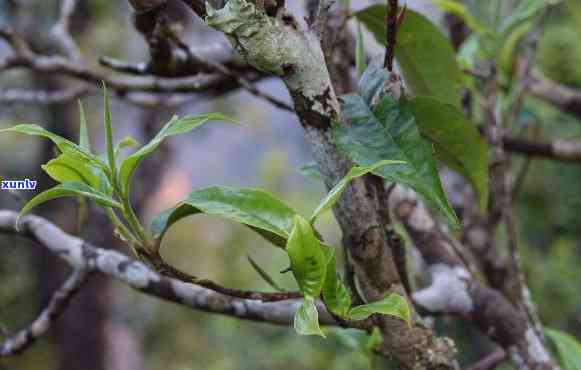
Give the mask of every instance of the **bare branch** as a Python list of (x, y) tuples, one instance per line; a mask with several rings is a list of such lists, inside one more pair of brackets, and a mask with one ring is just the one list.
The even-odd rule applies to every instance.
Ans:
[(0, 91), (0, 105), (5, 104), (9, 104), (22, 103), (26, 104), (30, 103), (41, 104), (53, 104), (66, 103), (77, 99), (86, 95), (90, 90), (82, 86), (81, 86), (61, 90), (51, 91), (33, 90), (11, 89), (7, 89), (3, 91)]
[(531, 93), (535, 96), (555, 106), (564, 112), (568, 113), (580, 119), (581, 119), (581, 91), (558, 83), (545, 77), (538, 71), (532, 71), (530, 76), (531, 80), (529, 87)]
[(20, 354), (31, 346), (34, 342), (45, 334), (64, 311), (72, 298), (89, 277), (85, 266), (78, 266), (64, 284), (54, 293), (46, 307), (42, 310), (40, 314), (31, 324), (28, 328), (22, 330), (5, 340), (0, 346), (0, 357), (6, 357)]
[(493, 370), (500, 366), (507, 356), (506, 352), (503, 349), (499, 348), (487, 355), (483, 358), (466, 369), (467, 370)]
[(63, 51), (71, 60), (79, 62), (83, 60), (79, 49), (76, 43), (70, 33), (70, 19), (77, 5), (77, 0), (62, 0), (61, 3), (62, 3), (58, 20), (51, 30), (51, 35)]
[(414, 302), (427, 311), (439, 314), (454, 314), (474, 322), (482, 332), (496, 342), (509, 353), (519, 369), (558, 369), (557, 365), (552, 361), (550, 353), (537, 333), (533, 325), (521, 311), (517, 309), (498, 291), (481, 285), (470, 272), (470, 258), (463, 253), (464, 249), (444, 233), (441, 226), (428, 211), (413, 191), (397, 186), (393, 192), (390, 201), (396, 215), (403, 223), (410, 237), (427, 264), (432, 278), (432, 285), (413, 294)]
[[(133, 288), (146, 294), (198, 310), (226, 315), (248, 320), (266, 322), (281, 325), (292, 325), (295, 312), (301, 301), (296, 299), (278, 302), (264, 302), (248, 299), (233, 298), (202, 287), (197, 286), (164, 276), (152, 270), (142, 263), (113, 250), (95, 247), (78, 238), (65, 233), (47, 220), (34, 216), (25, 217), (21, 222), (17, 231), (15, 225), (17, 213), (10, 211), (0, 211), (0, 232), (20, 235), (34, 240), (68, 263), (74, 268), (86, 266), (89, 270), (105, 274), (128, 285)], [(327, 312), (321, 302), (318, 302), (319, 316), (321, 324), (328, 325), (339, 325)]]

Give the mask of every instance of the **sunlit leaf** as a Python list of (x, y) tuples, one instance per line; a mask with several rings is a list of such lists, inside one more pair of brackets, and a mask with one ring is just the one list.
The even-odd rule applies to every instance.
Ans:
[(172, 225), (185, 217), (195, 214), (203, 213), (222, 217), (248, 226), (276, 245), (284, 248), (293, 226), (293, 220), (296, 212), (270, 193), (260, 190), (248, 188), (220, 187), (211, 187), (194, 191), (182, 202), (174, 208), (163, 213), (155, 219), (152, 225), (152, 231), (156, 237), (160, 236)]
[(366, 319), (373, 314), (391, 315), (400, 318), (410, 325), (411, 321), (411, 315), (408, 303), (405, 298), (398, 294), (392, 294), (381, 300), (352, 308), (348, 314), (349, 319), (352, 320), (357, 321)]
[(344, 178), (337, 183), (329, 192), (314, 211), (309, 221), (313, 224), (319, 216), (333, 207), (353, 179), (357, 178), (379, 169), (384, 166), (397, 164), (401, 164), (405, 163), (401, 161), (383, 160), (370, 166), (362, 167), (357, 166), (352, 168)]
[[(460, 106), (460, 97), (461, 75), (457, 65), (454, 51), (449, 41), (436, 25), (420, 14), (408, 9), (404, 20), (398, 31), (396, 48), (395, 53), (397, 61), (401, 68), (406, 81), (416, 95), (430, 96), (456, 106)], [(373, 5), (355, 14), (359, 21), (363, 23), (381, 45), (385, 45), (386, 27), (386, 5)]]
[(303, 304), (299, 308), (295, 314), (294, 321), (294, 328), (296, 332), (300, 335), (316, 335), (320, 336), (325, 337), (325, 335), (322, 331), (319, 326), (318, 317), (318, 312), (315, 303), (314, 298), (310, 297), (305, 297)]
[(141, 161), (155, 150), (162, 142), (166, 138), (172, 136), (186, 133), (196, 128), (209, 121), (219, 121), (236, 122), (231, 119), (219, 113), (211, 113), (193, 116), (189, 116), (181, 118), (174, 116), (158, 133), (150, 142), (128, 157), (122, 162), (119, 173), (120, 184), (124, 195), (128, 197), (131, 178), (135, 170)]
[(101, 178), (96, 174), (99, 169), (94, 166), (88, 161), (81, 157), (70, 152), (64, 152), (64, 153), (46, 163), (42, 168), (49, 176), (60, 183), (69, 182), (81, 182), (93, 188), (99, 189)]
[(119, 142), (118, 143), (115, 148), (115, 156), (118, 160), (120, 155), (120, 154), (123, 149), (130, 148), (138, 145), (139, 144), (137, 140), (130, 136), (128, 136), (124, 138)]
[(419, 97), (410, 100), (408, 103), (422, 134), (430, 139), (435, 146), (436, 154), (440, 160), (467, 178), (474, 188), (478, 198), (481, 210), (486, 210), (489, 191), (489, 174), (488, 147), (478, 130), (465, 116), (458, 108), (427, 97)]

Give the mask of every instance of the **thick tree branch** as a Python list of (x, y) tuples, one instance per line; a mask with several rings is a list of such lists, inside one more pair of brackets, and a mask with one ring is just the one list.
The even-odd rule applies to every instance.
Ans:
[(558, 83), (547, 78), (538, 71), (532, 71), (530, 78), (529, 91), (535, 96), (553, 105), (562, 111), (581, 119), (581, 91)]
[[(126, 284), (133, 288), (146, 294), (198, 310), (226, 315), (247, 320), (258, 321), (282, 325), (292, 325), (294, 314), (300, 304), (300, 300), (292, 300), (267, 303), (255, 300), (235, 298), (224, 295), (205, 288), (182, 282), (159, 274), (140, 262), (132, 259), (116, 251), (93, 246), (78, 238), (67, 234), (48, 221), (39, 217), (33, 216), (26, 217), (20, 222), (18, 231), (15, 226), (17, 213), (10, 211), (0, 211), (0, 233), (16, 234), (34, 240), (65, 261), (74, 268), (86, 268), (90, 271), (102, 273)], [(324, 325), (339, 325), (328, 313), (319, 301), (318, 305), (320, 322)]]
[[(218, 10), (207, 8), (206, 23), (227, 35), (232, 44), (248, 63), (260, 70), (280, 77), (285, 83), (294, 101), (297, 114), (305, 130), (305, 134), (313, 149), (313, 153), (327, 186), (332, 188), (346, 173), (352, 165), (338, 151), (331, 138), (331, 121), (339, 118), (340, 110), (336, 94), (331, 82), (321, 45), (314, 29), (304, 31), (293, 15), (283, 8), (275, 17), (270, 17), (245, 0), (230, 0), (223, 9)], [(405, 293), (382, 227), (382, 221), (374, 188), (364, 177), (353, 181), (334, 210), (343, 232), (344, 244), (353, 260), (354, 269), (364, 300), (375, 301), (392, 292)], [(395, 357), (406, 369), (452, 369), (456, 367), (455, 353), (449, 340), (435, 338), (430, 331), (417, 320), (412, 328), (388, 316), (376, 318), (376, 323), (381, 329), (384, 338), (381, 353)]]
[(483, 332), (508, 352), (519, 369), (533, 370), (558, 369), (551, 357), (550, 352), (544, 345), (534, 327), (523, 313), (512, 305), (499, 291), (481, 285), (470, 272), (468, 259), (463, 255), (463, 248), (455, 241), (448, 237), (414, 192), (398, 185), (392, 193), (391, 202), (395, 214), (403, 223), (414, 244), (421, 254), (428, 266), (432, 279), (431, 285), (413, 294), (414, 301), (425, 310), (439, 314), (454, 314), (474, 322)]

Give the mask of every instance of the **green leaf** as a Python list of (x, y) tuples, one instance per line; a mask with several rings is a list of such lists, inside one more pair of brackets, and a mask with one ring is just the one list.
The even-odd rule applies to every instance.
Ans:
[(92, 154), (78, 145), (58, 135), (54, 134), (35, 124), (20, 124), (6, 129), (0, 130), (0, 133), (6, 132), (10, 132), (24, 134), (32, 136), (38, 136), (46, 138), (50, 140), (58, 147), (61, 152), (71, 152), (84, 158), (101, 168), (106, 169), (107, 167), (98, 157)]
[(502, 39), (506, 40), (513, 31), (521, 25), (534, 19), (539, 13), (543, 9), (548, 6), (560, 3), (563, 0), (521, 0), (517, 8), (507, 17), (502, 21), (500, 28), (500, 32)]
[(124, 149), (133, 147), (138, 145), (139, 144), (137, 140), (130, 136), (127, 136), (124, 138), (116, 145), (115, 150), (115, 158), (119, 158), (120, 152)]
[(355, 307), (349, 310), (348, 316), (350, 320), (358, 321), (366, 319), (373, 314), (379, 314), (395, 316), (403, 320), (410, 325), (411, 323), (411, 315), (408, 304), (405, 298), (398, 294), (394, 293), (383, 299), (382, 300)]
[(382, 160), (370, 166), (362, 167), (357, 166), (352, 168), (344, 178), (337, 183), (329, 192), (314, 211), (310, 219), (311, 224), (313, 224), (319, 216), (333, 207), (353, 179), (357, 178), (379, 169), (384, 166), (398, 164), (405, 164), (402, 161)]
[(105, 140), (106, 144), (107, 156), (109, 166), (112, 176), (112, 181), (114, 186), (117, 187), (117, 167), (114, 149), (112, 122), (108, 96), (106, 86), (103, 82), (104, 114), (103, 121), (105, 132)]
[(49, 176), (60, 183), (69, 182), (81, 182), (93, 188), (99, 189), (100, 185), (101, 179), (98, 175), (100, 169), (94, 166), (83, 158), (70, 152), (65, 152), (56, 158), (51, 160), (41, 167)]
[(452, 105), (443, 103), (431, 98), (419, 97), (410, 100), (408, 104), (414, 116), (422, 134), (428, 138), (434, 144), (437, 157), (447, 165), (461, 174), (471, 183), (478, 197), (480, 209), (485, 212), (488, 203), (489, 187), (489, 172), (488, 147), (478, 130), (465, 116), (462, 111)]
[(321, 181), (322, 177), (317, 164), (313, 162), (305, 165), (301, 166), (299, 170), (299, 173), (304, 176), (312, 179), (317, 181)]
[(366, 59), (364, 43), (362, 28), (360, 23), (357, 23), (357, 27), (356, 50), (356, 68), (359, 79), (363, 74), (367, 67), (367, 63)]
[(341, 278), (336, 271), (336, 259), (333, 255), (327, 266), (325, 279), (322, 292), (324, 302), (328, 311), (340, 317), (346, 317), (348, 311), (351, 305), (351, 297), (349, 292), (343, 283)]
[(577, 370), (581, 369), (581, 343), (568, 334), (554, 329), (545, 328), (545, 332), (547, 336), (551, 341), (555, 348), (559, 358), (559, 362), (563, 370)]
[(81, 100), (78, 100), (78, 104), (80, 117), (79, 143), (79, 146), (88, 152), (91, 152), (90, 145), (90, 141), (88, 131), (86, 118), (84, 109)]
[(470, 11), (467, 6), (456, 0), (432, 0), (438, 7), (444, 11), (454, 15), (463, 20), (466, 25), (471, 29), (477, 33), (482, 34), (488, 33), (490, 32), (487, 27), (475, 18)]
[(77, 196), (85, 197), (93, 200), (99, 204), (108, 207), (121, 208), (120, 204), (112, 198), (107, 195), (89, 187), (88, 185), (80, 182), (66, 182), (39, 194), (30, 200), (22, 209), (18, 217), (19, 219), (29, 212), (33, 208), (52, 199)]
[(320, 241), (316, 236), (312, 227), (304, 218), (299, 215), (295, 215), (292, 230), (287, 242), (286, 249), (289, 256), (292, 271), (302, 293), (306, 296), (318, 297), (321, 293), (325, 278), (327, 265), (332, 257), (333, 249), (329, 247), (323, 247)]
[(284, 291), (265, 270), (261, 268), (259, 264), (255, 261), (248, 255), (247, 254), (247, 258), (250, 264), (266, 283), (268, 284), (274, 289), (280, 292)]
[(377, 349), (382, 340), (381, 333), (378, 327), (374, 326), (370, 335), (366, 331), (350, 328), (343, 328), (329, 327), (324, 329), (325, 333), (334, 335), (339, 341), (343, 345), (353, 350), (359, 351), (365, 354), (371, 355), (373, 350)]
[(128, 157), (122, 162), (119, 175), (120, 177), (120, 183), (124, 195), (128, 197), (131, 178), (135, 170), (141, 161), (155, 150), (162, 142), (166, 138), (172, 136), (186, 133), (196, 128), (209, 121), (219, 121), (236, 122), (231, 119), (219, 113), (210, 113), (193, 116), (189, 116), (182, 118), (175, 116), (166, 124), (150, 142)]
[(374, 173), (388, 180), (405, 184), (412, 187), (430, 203), (438, 207), (453, 226), (458, 224), (457, 218), (444, 193), (437, 170), (432, 144), (423, 138), (408, 104), (398, 104), (386, 96), (374, 109), (371, 105), (372, 98), (383, 83), (376, 83), (383, 80), (387, 74), (383, 69), (381, 74), (373, 67), (369, 67), (360, 84), (359, 94), (349, 94), (341, 98), (344, 123), (333, 123), (333, 132), (335, 143), (353, 162), (360, 166), (371, 166), (383, 160), (396, 160), (406, 162), (377, 168)]
[(249, 188), (219, 187), (210, 187), (194, 191), (182, 202), (173, 209), (164, 212), (155, 219), (152, 225), (152, 231), (156, 237), (160, 237), (171, 225), (187, 216), (200, 213), (219, 216), (248, 226), (276, 245), (284, 248), (293, 226), (293, 220), (296, 212), (271, 194), (265, 191)]
[[(437, 26), (420, 14), (408, 9), (406, 12), (405, 19), (398, 31), (395, 54), (406, 81), (416, 95), (426, 95), (460, 107), (460, 97), (461, 75), (456, 60), (454, 50), (446, 37)], [(363, 23), (381, 45), (385, 44), (386, 29), (385, 25), (386, 5), (374, 5), (355, 13), (359, 21)]]
[(295, 314), (294, 321), (294, 328), (296, 332), (300, 335), (316, 335), (320, 336), (325, 337), (325, 335), (322, 331), (319, 326), (318, 317), (318, 312), (315, 303), (314, 298), (310, 297), (305, 297), (303, 304), (299, 308)]

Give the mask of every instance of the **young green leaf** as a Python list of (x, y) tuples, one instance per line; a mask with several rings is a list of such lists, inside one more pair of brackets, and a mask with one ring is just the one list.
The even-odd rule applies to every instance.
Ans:
[(325, 279), (322, 292), (324, 302), (328, 311), (340, 317), (346, 317), (351, 305), (351, 297), (349, 292), (343, 283), (340, 276), (336, 273), (336, 259), (333, 255), (327, 266)]
[(473, 16), (468, 7), (461, 2), (457, 0), (432, 0), (438, 7), (444, 11), (452, 14), (463, 20), (466, 25), (475, 32), (479, 34), (484, 34), (490, 32), (485, 25)]
[[(456, 106), (460, 106), (460, 97), (461, 75), (456, 62), (454, 50), (445, 36), (436, 25), (420, 14), (408, 9), (404, 21), (398, 30), (395, 54), (406, 81), (416, 95), (427, 95)], [(357, 17), (383, 46), (385, 44), (386, 26), (385, 20), (386, 16), (386, 5), (374, 5), (355, 13)]]
[(270, 193), (260, 190), (248, 188), (218, 187), (211, 187), (194, 191), (182, 202), (178, 206), (159, 215), (152, 224), (152, 231), (156, 237), (161, 236), (171, 225), (187, 216), (200, 213), (219, 216), (248, 226), (276, 245), (284, 248), (293, 226), (293, 218), (297, 213)]
[(294, 218), (294, 222), (292, 230), (287, 242), (286, 249), (290, 259), (290, 263), (293, 274), (299, 286), (301, 292), (306, 296), (317, 297), (320, 295), (325, 279), (327, 265), (332, 256), (325, 248), (332, 252), (333, 248), (323, 247), (320, 241), (316, 236), (312, 227), (303, 217), (296, 215)]
[(100, 186), (101, 179), (97, 174), (100, 170), (82, 157), (77, 155), (72, 152), (65, 152), (56, 158), (51, 160), (41, 167), (49, 176), (60, 183), (69, 182), (81, 182), (93, 188), (98, 189)]
[(296, 332), (300, 335), (316, 335), (320, 336), (325, 337), (325, 335), (320, 328), (318, 320), (318, 312), (315, 303), (314, 298), (306, 296), (303, 303), (299, 308), (295, 314), (294, 321), (294, 328)]
[(248, 255), (247, 254), (247, 258), (249, 262), (254, 269), (261, 277), (264, 281), (274, 289), (280, 292), (284, 291), (264, 269), (255, 261)]
[(517, 8), (507, 17), (502, 21), (499, 31), (502, 39), (506, 40), (513, 31), (521, 25), (530, 21), (536, 17), (539, 13), (542, 10), (548, 6), (560, 3), (563, 0), (521, 0)]
[(6, 129), (0, 130), (0, 133), (6, 132), (10, 132), (24, 134), (32, 136), (37, 136), (44, 137), (50, 140), (58, 147), (61, 152), (73, 152), (71, 153), (82, 157), (101, 168), (107, 168), (106, 164), (100, 159), (78, 145), (58, 135), (54, 134), (35, 124), (20, 124)]
[(412, 187), (430, 203), (439, 208), (453, 226), (458, 224), (457, 218), (443, 191), (433, 154), (433, 146), (423, 138), (408, 104), (398, 104), (386, 96), (375, 108), (371, 105), (371, 97), (375, 95), (382, 84), (376, 82), (383, 80), (386, 72), (380, 73), (373, 67), (369, 67), (362, 79), (359, 94), (350, 94), (342, 97), (342, 109), (345, 123), (333, 123), (333, 133), (335, 144), (354, 162), (360, 166), (371, 166), (383, 160), (398, 160), (406, 163), (394, 164), (376, 169), (374, 173), (388, 180), (405, 184)]
[(302, 166), (300, 167), (299, 172), (300, 174), (313, 180), (319, 181), (323, 180), (317, 164), (313, 162)]
[(362, 167), (357, 166), (352, 168), (344, 178), (337, 183), (329, 192), (314, 211), (310, 219), (312, 225), (320, 215), (331, 209), (338, 200), (352, 180), (379, 169), (384, 166), (398, 164), (403, 164), (406, 162), (389, 160), (382, 160), (370, 166)]
[(209, 121), (217, 121), (236, 122), (231, 119), (219, 113), (211, 113), (193, 116), (189, 116), (182, 118), (175, 116), (166, 124), (150, 142), (128, 157), (122, 162), (119, 173), (119, 180), (124, 196), (128, 196), (131, 178), (135, 170), (141, 161), (155, 150), (162, 142), (166, 138), (172, 136), (186, 133), (196, 128)]
[(489, 174), (488, 147), (478, 130), (465, 116), (458, 108), (431, 98), (423, 97), (412, 98), (408, 103), (422, 134), (428, 138), (434, 144), (437, 157), (450, 167), (466, 177), (472, 185), (478, 198), (480, 209), (485, 212), (488, 203), (489, 187)]
[(81, 100), (78, 100), (79, 113), (80, 117), (79, 141), (79, 146), (88, 152), (91, 152), (90, 145), (90, 141), (88, 132), (87, 123), (85, 112)]
[(89, 187), (88, 185), (80, 182), (65, 182), (37, 195), (28, 202), (22, 209), (18, 217), (19, 219), (29, 212), (33, 208), (50, 200), (65, 197), (70, 197), (77, 196), (86, 197), (106, 207), (121, 208), (121, 205), (115, 200), (107, 195)]
[(105, 131), (105, 138), (108, 162), (114, 184), (114, 186), (117, 186), (117, 167), (114, 149), (112, 121), (107, 90), (105, 84), (103, 84), (103, 90), (104, 112), (103, 122)]
[(352, 308), (348, 313), (348, 318), (351, 320), (357, 321), (366, 319), (373, 314), (379, 314), (395, 316), (403, 320), (410, 325), (411, 321), (411, 315), (408, 304), (405, 298), (398, 294), (394, 293), (383, 299), (382, 300), (359, 306)]
[(363, 74), (367, 67), (366, 55), (365, 50), (363, 35), (361, 24), (357, 22), (357, 28), (356, 51), (356, 68), (359, 79)]
[(128, 136), (124, 138), (116, 145), (115, 150), (115, 158), (119, 158), (120, 154), (123, 149), (130, 148), (138, 145), (139, 144), (136, 139), (130, 136)]
[(555, 348), (559, 358), (559, 362), (563, 370), (576, 370), (581, 369), (581, 343), (568, 334), (554, 329), (545, 328), (545, 332)]

